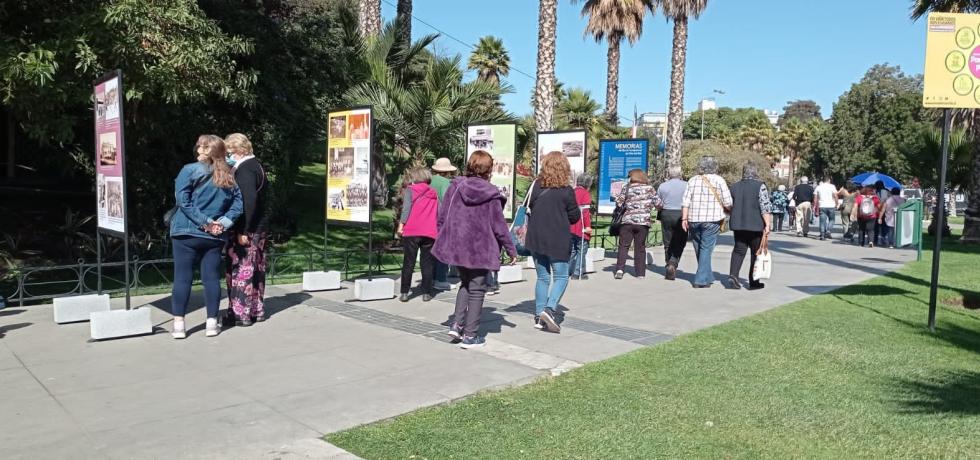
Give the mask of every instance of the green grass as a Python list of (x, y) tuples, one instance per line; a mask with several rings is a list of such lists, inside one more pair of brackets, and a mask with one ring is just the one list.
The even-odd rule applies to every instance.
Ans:
[(980, 308), (980, 285), (976, 273), (980, 251), (947, 242), (939, 297), (950, 304), (939, 309), (937, 333), (925, 330), (930, 260), (910, 264), (900, 271), (699, 332), (516, 389), (481, 394), (453, 404), (424, 409), (399, 418), (326, 436), (327, 440), (363, 458), (801, 458), (976, 457), (980, 449), (980, 313), (963, 307)]
[(956, 224), (961, 225), (965, 224), (965, 217), (961, 215), (960, 216), (952, 217), (948, 217), (948, 220), (950, 224)]

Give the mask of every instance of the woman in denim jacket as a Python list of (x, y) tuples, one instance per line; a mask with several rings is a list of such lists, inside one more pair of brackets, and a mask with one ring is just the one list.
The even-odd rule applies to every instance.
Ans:
[(243, 206), (241, 192), (235, 183), (231, 168), (226, 161), (226, 151), (224, 142), (220, 137), (212, 135), (201, 135), (196, 144), (197, 162), (185, 165), (175, 179), (175, 192), (178, 211), (174, 215), (170, 224), (174, 263), (174, 277), (172, 295), (173, 337), (179, 339), (187, 337), (184, 318), (190, 294), (194, 266), (199, 262), (207, 312), (206, 337), (218, 336), (219, 326), (217, 319), (220, 299), (219, 270), (222, 249), (226, 243), (229, 229), (241, 214)]

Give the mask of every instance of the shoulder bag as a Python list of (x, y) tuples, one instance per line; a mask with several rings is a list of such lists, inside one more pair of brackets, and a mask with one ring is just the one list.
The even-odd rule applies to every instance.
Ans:
[(717, 189), (711, 181), (709, 177), (703, 174), (701, 177), (703, 181), (711, 191), (714, 196), (725, 213), (725, 217), (719, 222), (720, 228), (720, 233), (727, 233), (729, 224), (728, 226), (730, 208), (725, 207), (721, 196)]
[[(174, 216), (179, 210), (179, 206), (175, 204), (174, 206), (166, 211), (163, 216), (163, 222), (165, 226), (170, 227), (172, 221)], [(205, 182), (211, 178), (211, 174), (204, 175), (196, 181), (192, 189), (192, 193)]]
[(610, 236), (619, 236), (623, 224), (622, 222), (626, 212), (626, 208), (630, 198), (629, 195), (630, 184), (628, 183), (625, 187), (623, 193), (624, 199), (622, 204), (617, 204), (612, 214), (612, 220), (608, 232)]
[(510, 229), (510, 233), (518, 255), (523, 257), (530, 256), (530, 251), (525, 247), (528, 221), (528, 217), (530, 213), (529, 205), (531, 196), (535, 187), (536, 180), (530, 186), (523, 202), (516, 211)]

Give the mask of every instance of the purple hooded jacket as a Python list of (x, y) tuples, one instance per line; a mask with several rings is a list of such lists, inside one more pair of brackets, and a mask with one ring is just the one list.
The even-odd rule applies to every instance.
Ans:
[(505, 248), (508, 255), (516, 256), (516, 249), (511, 239), (508, 227), (503, 217), (503, 206), (506, 201), (495, 186), (488, 181), (477, 177), (456, 177), (447, 190), (439, 210), (438, 219), (439, 234), (431, 253), (439, 260), (446, 264), (475, 269), (500, 270), (500, 249)]

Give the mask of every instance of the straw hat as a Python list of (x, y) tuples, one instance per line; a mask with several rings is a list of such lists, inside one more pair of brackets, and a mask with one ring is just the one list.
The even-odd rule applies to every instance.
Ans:
[(448, 158), (443, 157), (437, 159), (434, 163), (431, 169), (436, 172), (453, 172), (457, 171), (457, 168), (453, 166)]

